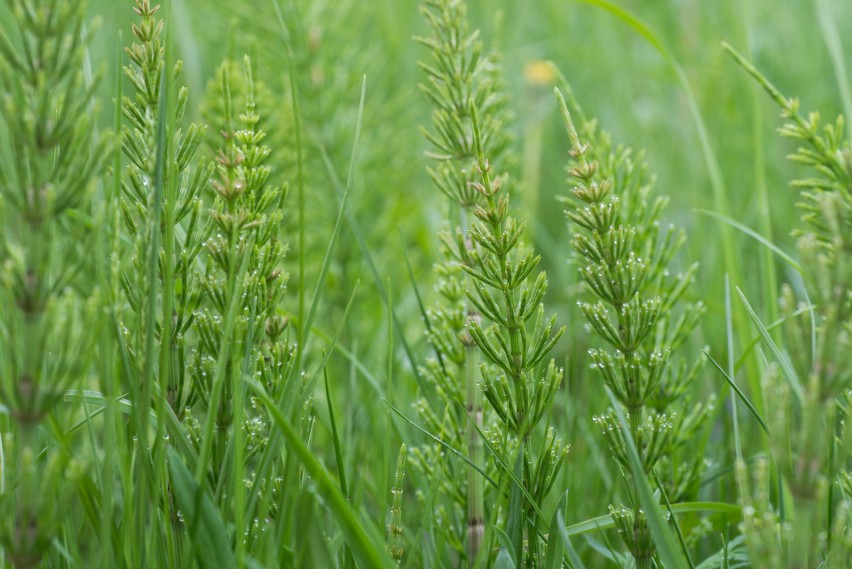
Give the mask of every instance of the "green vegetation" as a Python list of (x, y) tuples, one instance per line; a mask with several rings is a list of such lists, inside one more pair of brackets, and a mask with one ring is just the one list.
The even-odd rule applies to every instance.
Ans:
[(57, 567), (629, 568), (852, 567), (852, 239), (852, 123), (799, 110), (812, 107), (829, 116), (852, 114), (850, 7), (836, 0), (649, 3), (623, 1), (339, 0), (2, 0), (0, 15), (0, 566), (16, 568)]

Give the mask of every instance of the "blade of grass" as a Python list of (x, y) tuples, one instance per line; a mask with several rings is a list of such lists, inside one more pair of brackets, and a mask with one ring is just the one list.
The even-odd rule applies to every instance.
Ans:
[[(719, 513), (729, 515), (738, 516), (742, 516), (742, 510), (740, 506), (721, 502), (684, 502), (672, 505), (672, 510), (675, 514), (688, 513)], [(566, 535), (570, 536), (586, 534), (591, 532), (613, 528), (614, 524), (610, 515), (606, 514), (567, 526), (565, 529)]]
[[(300, 323), (304, 330), (310, 330), (323, 292), (326, 278), (340, 234), (343, 220), (347, 209), (347, 205), (353, 186), (354, 167), (356, 162), (358, 146), (360, 141), (360, 137), (366, 92), (366, 75), (362, 79), (359, 105), (354, 138), (350, 160), (348, 177), (344, 193), (341, 199), (339, 210), (332, 234), (328, 244), (326, 252), (312, 297), (306, 321)], [(301, 363), (305, 350), (306, 337), (298, 347), (299, 355), (297, 359), (297, 365)]]
[[(230, 296), (229, 304), (225, 315), (223, 340), (221, 344), (212, 381), (211, 395), (208, 405), (209, 410), (203, 427), (200, 452), (198, 453), (199, 459), (196, 465), (195, 476), (197, 484), (201, 484), (210, 465), (212, 446), (215, 436), (215, 423), (224, 387), (226, 371), (233, 347), (234, 330), (237, 324), (239, 313), (242, 307), (242, 297), (245, 287), (246, 280), (245, 276), (250, 256), (245, 255), (236, 271), (229, 276), (228, 290), (235, 291)], [(253, 247), (254, 236), (247, 245), (247, 251)]]
[[(704, 120), (688, 77), (678, 61), (649, 26), (629, 11), (606, 0), (579, 0), (580, 2), (601, 8), (613, 15), (631, 28), (660, 54), (669, 66), (679, 81), (686, 97), (686, 101), (696, 129), (705, 163), (710, 177), (715, 209), (725, 214), (729, 213), (728, 195), (717, 157), (713, 150)], [(723, 228), (722, 235), (722, 246), (726, 272), (732, 275), (736, 282), (740, 282), (739, 269), (731, 232)]]
[(318, 337), (328, 344), (330, 349), (335, 350), (350, 362), (364, 377), (375, 391), (377, 395), (382, 396), (382, 389), (379, 381), (366, 365), (360, 361), (358, 357), (349, 350), (338, 343), (334, 341), (333, 337), (329, 335), (325, 332), (317, 328), (313, 328), (311, 331), (312, 334)]
[(799, 402), (801, 402), (803, 397), (803, 389), (796, 373), (787, 357), (778, 347), (771, 337), (767, 330), (741, 290), (737, 286), (737, 291), (750, 317), (764, 342), (773, 354), (783, 372)]
[[(796, 317), (808, 312), (813, 318), (814, 312), (814, 306), (808, 303), (794, 312), (789, 316), (783, 317), (765, 326), (768, 331), (772, 331), (781, 326), (791, 317)], [(762, 337), (758, 334), (749, 342), (736, 362), (733, 369), (737, 371), (741, 369), (746, 359), (758, 344), (762, 341)]]
[(547, 540), (547, 546), (545, 552), (544, 569), (562, 569), (562, 558), (565, 553), (564, 541), (562, 537), (557, 538), (554, 534), (555, 528), (560, 528), (565, 524), (559, 520), (563, 505), (567, 505), (568, 490), (566, 490), (559, 501), (551, 519), (550, 526), (550, 533)]
[[(293, 110), (294, 138), (296, 149), (297, 180), (298, 238), (299, 253), (298, 258), (299, 273), (298, 282), (298, 314), (299, 326), (297, 332), (297, 341), (300, 346), (304, 344), (305, 334), (309, 329), (304, 326), (306, 277), (306, 241), (305, 190), (303, 166), (304, 158), (298, 90), (298, 84), (295, 66), (295, 58), (292, 48), (288, 43), (287, 47), (288, 59), (288, 70), (291, 102)], [(278, 12), (279, 20), (284, 28), (283, 18), (280, 13), (280, 8), (277, 2), (273, 0), (273, 4)], [(301, 367), (301, 353), (297, 353), (297, 368)]]
[[(419, 289), (410, 260), (408, 253), (408, 247), (404, 252), (404, 256), (407, 272), (421, 316), (424, 322), (427, 334), (432, 332), (431, 319), (430, 319), (421, 295)], [(445, 365), (441, 351), (434, 345), (433, 350), (442, 372), (446, 374), (446, 370)], [(402, 232), (399, 231), (400, 240), (403, 240)]]
[[(515, 566), (523, 566), (523, 530), (524, 524), (523, 505), (524, 503), (522, 491), (523, 487), (519, 484), (514, 484), (510, 492), (509, 506), (506, 523), (506, 531), (511, 547), (510, 553)], [(517, 480), (522, 478), (523, 472), (524, 443), (523, 440), (519, 446), (514, 468), (514, 476)]]
[[(394, 401), (393, 385), (394, 369), (394, 354), (393, 337), (394, 317), (392, 308), (392, 296), (389, 295), (387, 305), (387, 340), (385, 348), (386, 354), (386, 389), (385, 398), (391, 406)], [(392, 413), (390, 409), (386, 407), (384, 417), (385, 422), (384, 429), (385, 440), (382, 446), (382, 456), (383, 462), (379, 477), (380, 488), (387, 489), (391, 487), (389, 479), (392, 468), (393, 452), (391, 441), (393, 422)], [(380, 492), (380, 511), (387, 512), (389, 508), (388, 499), (388, 492)]]
[[(281, 435), (278, 431), (274, 431), (264, 449), (255, 472), (254, 481), (250, 489), (247, 511), (257, 514), (257, 510), (262, 509), (269, 506), (269, 495), (263, 492), (263, 481), (270, 477), (278, 456), (277, 446), (280, 442)], [(285, 414), (292, 416), (295, 409), (299, 409), (312, 394), (317, 381), (319, 372), (324, 371), (330, 357), (330, 352), (325, 352), (317, 370), (310, 378), (301, 389), (289, 391), (285, 390), (280, 402)], [(329, 342), (332, 348), (337, 347), (339, 338), (345, 326), (349, 311), (353, 303), (357, 291), (353, 290), (341, 320), (332, 337), (323, 335), (323, 339)], [(289, 460), (286, 463), (286, 471), (287, 477), (293, 475), (294, 471)], [(298, 387), (297, 382), (293, 382), (294, 386)], [(278, 527), (283, 527), (287, 524), (282, 524)], [(381, 393), (377, 386), (376, 391)], [(287, 506), (284, 510), (289, 511)]]
[[(423, 378), (421, 377), (416, 357), (404, 334), (404, 329), (401, 325), (394, 306), (391, 303), (387, 288), (384, 284), (363, 234), (361, 227), (352, 211), (348, 209), (346, 213), (348, 224), (371, 274), (381, 299), (391, 312), (397, 336), (401, 342), (415, 378), (424, 394), (429, 399), (433, 398), (432, 390), (428, 389)], [(318, 146), (329, 179), (337, 190), (338, 199), (342, 199), (344, 189), (341, 185), (327, 151), (323, 145)], [(415, 291), (420, 302), (419, 292)]]
[(745, 545), (745, 540), (744, 536), (740, 535), (729, 541), (723, 541), (723, 547), (714, 554), (706, 558), (696, 569), (729, 569), (752, 566)]
[(426, 430), (405, 415), (398, 409), (385, 401), (392, 411), (409, 424), (419, 431), (445, 448), (468, 464), (472, 468), (482, 475), (485, 480), (494, 487), (497, 488), (498, 484), (478, 465), (472, 462), (467, 456), (444, 441)]
[[(338, 470), (341, 491), (345, 498), (349, 501), (350, 497), (347, 486), (345, 465), (338, 431), (335, 416), (328, 379), (327, 367), (323, 366), (323, 375), (326, 395), (326, 399), (335, 454)], [(354, 559), (348, 545), (344, 543), (343, 548), (343, 556), (346, 561), (345, 565), (351, 567), (355, 566)]]
[[(146, 270), (147, 291), (145, 321), (146, 331), (144, 347), (144, 365), (140, 392), (134, 398), (138, 444), (136, 448), (136, 478), (138, 485), (134, 490), (135, 555), (137, 566), (143, 567), (147, 565), (146, 529), (150, 506), (154, 501), (149, 498), (149, 461), (147, 455), (149, 451), (149, 414), (147, 410), (151, 407), (153, 385), (155, 380), (155, 362), (158, 358), (156, 353), (155, 336), (157, 320), (157, 282), (160, 245), (160, 220), (164, 194), (166, 148), (169, 135), (166, 130), (169, 75), (164, 66), (161, 76), (161, 86), (159, 96), (159, 113), (157, 127), (152, 212), (149, 224), (149, 254)], [(169, 61), (167, 48), (166, 61)]]
[[(764, 115), (760, 95), (760, 88), (753, 81), (744, 86), (748, 94), (750, 122), (753, 180), (753, 189), (755, 197), (755, 209), (761, 234), (771, 243), (773, 239), (773, 229), (769, 191), (767, 180), (767, 167), (765, 153), (764, 130)], [(752, 35), (750, 28), (754, 23), (759, 23), (756, 17), (754, 2), (745, 2), (744, 10), (741, 2), (733, 1), (725, 4), (731, 9), (730, 19), (735, 21), (735, 29), (742, 42), (746, 47), (746, 53), (751, 57)], [(764, 299), (772, 299), (777, 296), (778, 282), (776, 261), (771, 250), (764, 248), (761, 252), (761, 269), (760, 274)], [(776, 320), (779, 314), (777, 303), (768, 302), (767, 310), (770, 320)]]
[(518, 556), (510, 537), (505, 532), (499, 528), (495, 528), (495, 531), (502, 546), (499, 551), (494, 565), (494, 569), (515, 569), (517, 566), (515, 559)]
[[(111, 260), (116, 234), (120, 233), (116, 204), (121, 194), (123, 129), (122, 97), (123, 93), (122, 67), (123, 53), (123, 32), (119, 30), (117, 43), (115, 67), (115, 106), (113, 126), (116, 138), (113, 149), (113, 186), (110, 191), (104, 190), (104, 222), (99, 226), (104, 235), (99, 237), (99, 245), (104, 248), (99, 255), (100, 284), (108, 300), (108, 309), (104, 316), (109, 326), (100, 338), (100, 357), (101, 389), (106, 396), (106, 410), (104, 422), (104, 457), (103, 462), (104, 478), (110, 481), (114, 480), (116, 446), (123, 430), (121, 425), (116, 419), (116, 394), (120, 391), (119, 376), (116, 367), (116, 349), (111, 327), (115, 318), (115, 311), (118, 283), (113, 271)], [(118, 532), (112, 531), (115, 508), (114, 484), (110, 483), (103, 488), (101, 532), (101, 567), (109, 566), (118, 549), (106, 545), (118, 536)]]
[(561, 540), (571, 563), (573, 569), (585, 569), (585, 566), (571, 543), (569, 535), (567, 531), (563, 513), (561, 510), (557, 510), (556, 515), (557, 516), (556, 521)]
[(769, 240), (750, 228), (725, 215), (715, 212), (703, 209), (696, 209), (695, 212), (712, 217), (737, 229), (756, 240), (782, 259), (799, 273), (802, 274), (803, 270), (800, 264), (789, 255)]
[(739, 388), (735, 382), (713, 357), (706, 351), (702, 349), (702, 352), (726, 380), (730, 386), (760, 425), (764, 432), (768, 435), (770, 434), (767, 425), (756, 409), (743, 392)]
[(666, 506), (671, 522), (674, 527), (677, 538), (690, 569), (696, 568), (690, 554), (688, 545), (686, 543), (679, 525), (672, 509), (672, 507), (664, 487), (655, 471), (653, 472), (655, 481)]
[(338, 467), (338, 473), (340, 481), (340, 487), (341, 491), (348, 500), (349, 495), (347, 487), (345, 468), (335, 416), (333, 407), (328, 379), (327, 368), (323, 367), (323, 373), (327, 404), (335, 454)]
[[(299, 404), (303, 403), (312, 394), (318, 380), (320, 371), (324, 371), (331, 356), (331, 352), (324, 352), (323, 357), (317, 369), (310, 377), (300, 392), (298, 400)], [(346, 325), (350, 312), (355, 300), (360, 281), (356, 281), (349, 299), (339, 320), (338, 325), (330, 341), (333, 346), (337, 345)], [(288, 412), (292, 408), (288, 407)]]

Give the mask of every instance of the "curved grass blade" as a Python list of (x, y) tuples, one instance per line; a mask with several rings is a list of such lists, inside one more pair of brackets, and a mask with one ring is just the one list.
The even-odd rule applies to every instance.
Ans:
[(488, 475), (481, 467), (477, 465), (461, 452), (423, 428), (406, 416), (398, 409), (394, 406), (383, 400), (390, 409), (405, 421), (418, 430), (460, 458), (472, 468), (482, 475), (485, 480), (494, 487), (497, 488), (498, 484), (491, 478)]
[(669, 500), (662, 483), (654, 470), (654, 478), (658, 488), (666, 506), (671, 522), (674, 527), (677, 538), (688, 564), (689, 564), (690, 569), (694, 569), (695, 566), (679, 525), (675, 517)]
[[(404, 334), (404, 329), (399, 320), (394, 307), (390, 301), (387, 289), (380, 276), (372, 255), (368, 247), (359, 223), (351, 210), (347, 210), (346, 215), (351, 230), (366, 262), (381, 298), (391, 313), (396, 334), (399, 338), (410, 364), (417, 382), (427, 398), (432, 398), (431, 394), (419, 372), (419, 366), (413, 351)], [(340, 198), (343, 190), (334, 169), (325, 147), (320, 144), (319, 149), (329, 178), (336, 189)], [(415, 291), (420, 302), (419, 292)]]
[[(523, 487), (519, 484), (514, 484), (511, 489), (507, 519), (506, 531), (513, 551), (510, 551), (515, 566), (523, 566), (523, 530), (524, 522), (523, 507), (524, 503), (522, 491)], [(514, 478), (521, 479), (523, 475), (523, 465), (524, 443), (523, 440), (519, 446), (514, 468)]]
[(513, 557), (517, 554), (513, 551), (510, 539), (503, 531), (498, 528), (495, 528), (498, 533), (498, 537), (503, 545), (498, 554), (494, 565), (494, 569), (516, 569), (517, 565)]
[[(676, 514), (683, 513), (719, 513), (728, 515), (739, 516), (743, 513), (740, 506), (730, 504), (721, 502), (685, 502), (672, 505), (672, 512)], [(593, 518), (574, 524), (565, 528), (566, 535), (571, 536), (585, 534), (599, 530), (603, 530), (613, 528), (614, 524), (609, 514)]]
[[(345, 465), (338, 431), (331, 396), (328, 378), (327, 367), (323, 366), (323, 373), (328, 411), (334, 447), (341, 492), (349, 501), (350, 497), (347, 485)], [(347, 567), (354, 567), (355, 563), (348, 545), (344, 544), (343, 549), (343, 556)]]
[(562, 537), (557, 538), (553, 533), (555, 528), (560, 528), (565, 524), (559, 521), (559, 516), (564, 505), (567, 506), (567, 500), (568, 492), (566, 489), (559, 501), (556, 509), (555, 509), (549, 526), (551, 530), (547, 540), (547, 546), (545, 552), (544, 569), (562, 569), (562, 557), (565, 551)]
[[(337, 328), (330, 340), (333, 346), (338, 344), (339, 339), (343, 332), (348, 319), (349, 314), (354, 302), (360, 281), (356, 281), (349, 299), (339, 320)], [(300, 403), (306, 400), (313, 391), (316, 385), (321, 369), (324, 373), (327, 363), (331, 356), (331, 352), (324, 352), (322, 359), (317, 369), (310, 377), (301, 391), (298, 401)], [(289, 413), (293, 407), (289, 407), (284, 409)]]
[[(767, 331), (771, 331), (781, 326), (790, 318), (796, 317), (808, 312), (813, 317), (814, 306), (808, 303), (788, 316), (782, 317), (766, 326)], [(759, 334), (749, 342), (736, 362), (733, 368), (737, 371), (741, 369), (747, 358), (758, 344), (763, 340)]]
[(796, 373), (787, 357), (778, 347), (772, 339), (769, 333), (739, 287), (737, 287), (737, 291), (760, 335), (764, 342), (773, 354), (782, 370), (799, 402), (803, 400), (803, 389)]
[(714, 554), (706, 558), (696, 569), (735, 569), (752, 566), (744, 540), (744, 536), (740, 535), (729, 541), (723, 541), (723, 547)]
[[(547, 545), (544, 563), (544, 569), (562, 569), (563, 565), (563, 557), (567, 556), (573, 569), (585, 569), (583, 564), (573, 547), (569, 537), (565, 531), (564, 511), (568, 505), (568, 491), (566, 490), (563, 494), (554, 512), (549, 526), (550, 532), (547, 538)], [(554, 534), (558, 531), (559, 535)]]
[(762, 244), (786, 262), (799, 273), (802, 274), (803, 270), (800, 264), (793, 259), (792, 257), (766, 238), (750, 228), (725, 215), (712, 211), (704, 209), (697, 209), (693, 211), (712, 217), (737, 229), (756, 240)]
[(572, 565), (573, 569), (585, 569), (584, 564), (571, 543), (570, 538), (565, 523), (564, 516), (561, 510), (557, 510), (556, 515), (556, 520), (558, 529), (563, 545)]
[[(727, 192), (719, 163), (710, 143), (708, 132), (688, 77), (678, 61), (649, 26), (629, 11), (605, 0), (578, 0), (584, 3), (601, 8), (615, 16), (631, 28), (654, 48), (668, 64), (676, 76), (685, 94), (687, 104), (695, 126), (712, 187), (715, 209), (722, 212), (729, 212)], [(734, 245), (730, 232), (722, 229), (722, 245), (726, 271), (734, 277), (735, 282), (739, 281), (739, 266), (736, 258)]]
[[(430, 319), (418, 287), (416, 279), (412, 268), (407, 249), (405, 250), (404, 257), (409, 278), (418, 306), (420, 312), (424, 322), (427, 333), (431, 333), (432, 329)], [(435, 346), (433, 346), (434, 353), (443, 373), (446, 373), (445, 365), (441, 351)], [(400, 238), (402, 238), (401, 231)]]
[(838, 15), (831, 13), (831, 3), (826, 0), (814, 0), (815, 8), (818, 18), (819, 26), (828, 52), (831, 60), (842, 104), (844, 114), (847, 119), (847, 130), (848, 136), (852, 141), (852, 124), (848, 121), (852, 121), (852, 92), (850, 92), (850, 85), (846, 70), (847, 68), (844, 56), (844, 48), (836, 24)]
[(327, 406), (329, 414), (330, 425), (332, 433), (334, 449), (338, 468), (338, 472), (340, 483), (341, 492), (348, 498), (349, 494), (347, 488), (346, 475), (341, 446), (332, 403), (328, 379), (327, 368), (323, 367), (323, 373), (326, 396)]
[(328, 344), (331, 349), (335, 350), (350, 362), (364, 377), (380, 397), (383, 393), (383, 390), (378, 380), (372, 372), (359, 360), (357, 356), (334, 340), (334, 338), (318, 328), (311, 329), (311, 334), (318, 337)]
[[(331, 239), (329, 241), (311, 301), (306, 320), (299, 323), (305, 331), (310, 330), (318, 308), (325, 281), (340, 234), (344, 218), (346, 214), (348, 201), (352, 191), (354, 166), (357, 158), (357, 152), (360, 138), (366, 93), (366, 75), (362, 80), (359, 107), (349, 168), (349, 175), (343, 195), (340, 202), (339, 210), (332, 233)], [(299, 353), (298, 362), (301, 362), (306, 342), (302, 342), (299, 347)]]

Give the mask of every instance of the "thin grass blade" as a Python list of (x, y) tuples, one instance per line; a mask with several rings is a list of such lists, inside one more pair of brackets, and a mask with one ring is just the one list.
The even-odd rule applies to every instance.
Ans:
[(760, 425), (764, 432), (769, 435), (769, 430), (767, 425), (754, 406), (743, 392), (739, 388), (731, 377), (725, 371), (715, 359), (706, 351), (702, 349), (702, 352), (726, 380), (730, 386)]
[(779, 364), (785, 377), (788, 381), (799, 402), (803, 400), (803, 389), (800, 381), (788, 358), (779, 348), (774, 341), (756, 313), (748, 301), (742, 290), (737, 287), (737, 291), (748, 313), (764, 342), (773, 354), (776, 360)]

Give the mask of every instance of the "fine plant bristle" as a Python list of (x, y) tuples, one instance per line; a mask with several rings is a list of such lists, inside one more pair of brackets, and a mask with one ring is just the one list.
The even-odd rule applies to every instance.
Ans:
[[(0, 0), (0, 566), (21, 569), (78, 567), (468, 569), (784, 569), (852, 567), (852, 143), (848, 2), (751, 0), (748, 4), (705, 2), (392, 0), (186, 1), (122, 0)], [(767, 110), (782, 113), (778, 137)]]

